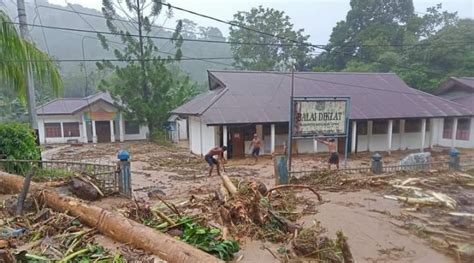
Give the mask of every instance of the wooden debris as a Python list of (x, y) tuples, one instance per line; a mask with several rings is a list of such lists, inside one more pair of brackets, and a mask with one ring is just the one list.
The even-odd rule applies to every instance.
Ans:
[(290, 188), (294, 188), (307, 189), (314, 193), (317, 196), (318, 200), (318, 201), (322, 201), (322, 199), (319, 193), (318, 193), (312, 188), (306, 185), (299, 185), (291, 184), (288, 184), (284, 185), (279, 185), (272, 188), (267, 191), (267, 197), (271, 198), (270, 197), (272, 192), (278, 190)]

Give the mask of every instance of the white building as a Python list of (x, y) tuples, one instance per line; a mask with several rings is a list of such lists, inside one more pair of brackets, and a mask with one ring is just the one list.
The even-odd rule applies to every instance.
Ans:
[(108, 93), (100, 93), (83, 98), (68, 98), (56, 99), (45, 104), (37, 108), (39, 136), (41, 144), (59, 143), (79, 142), (86, 143), (91, 142), (95, 143), (131, 140), (142, 140), (147, 138), (148, 128), (145, 126), (135, 124), (124, 119), (123, 115), (115, 105), (113, 100)]
[[(443, 120), (440, 120), (439, 127), (439, 144), (444, 146), (448, 145), (457, 147), (470, 148), (474, 148), (474, 118), (465, 117), (461, 118), (447, 118)], [(474, 112), (474, 77), (451, 77), (448, 81), (437, 90), (434, 93), (439, 96), (457, 103)], [(451, 139), (455, 137), (455, 141)]]
[[(474, 121), (470, 121), (470, 125), (459, 125), (465, 119), (472, 120), (473, 111), (458, 103), (410, 88), (396, 74), (386, 73), (325, 73), (309, 72), (294, 74), (294, 97), (325, 97), (338, 96), (351, 98), (348, 144), (352, 153), (364, 151), (386, 151), (429, 148), (435, 145), (463, 147), (472, 147), (474, 139)], [(282, 152), (287, 141), (291, 79), (291, 74), (278, 72), (228, 71), (209, 71), (209, 90), (170, 112), (188, 120), (189, 148), (194, 154), (205, 154), (213, 146), (227, 146), (230, 157), (242, 157), (249, 152), (249, 145), (253, 134), (257, 133), (263, 142), (263, 153)], [(325, 146), (310, 139), (301, 139), (292, 141), (294, 152), (309, 153), (327, 150)], [(459, 133), (468, 134), (469, 139), (466, 143), (456, 139)], [(443, 124), (451, 120), (458, 125), (453, 124), (450, 134)], [(345, 139), (338, 139), (340, 153), (344, 151)]]

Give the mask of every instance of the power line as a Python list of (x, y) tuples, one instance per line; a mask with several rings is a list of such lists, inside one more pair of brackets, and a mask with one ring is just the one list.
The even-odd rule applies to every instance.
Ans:
[[(70, 10), (65, 9), (56, 7), (42, 5), (38, 5), (38, 7), (55, 10), (63, 12), (77, 13), (86, 16), (94, 17), (99, 18), (105, 19), (107, 18), (102, 15), (100, 15), (89, 13), (78, 11), (75, 12)], [(204, 35), (206, 36), (218, 38), (222, 38), (224, 36), (210, 35), (204, 33), (182, 30), (181, 29), (182, 32), (200, 35)], [(160, 26), (156, 25), (151, 25), (152, 28), (156, 28), (169, 30), (174, 31), (175, 29), (173, 28), (163, 26), (165, 25)], [(134, 21), (130, 21), (125, 19), (117, 18), (113, 18), (113, 20), (130, 23), (137, 23)]]
[[(200, 58), (192, 57), (188, 57), (179, 59), (173, 58), (161, 58), (139, 59), (111, 59), (107, 58), (101, 59), (51, 59), (51, 61), (60, 62), (100, 62), (104, 61), (109, 62), (134, 62), (139, 61), (137, 62), (146, 61), (180, 61), (185, 60), (183, 61), (190, 60), (229, 60), (234, 58), (232, 57), (204, 57)], [(49, 60), (1, 60), (4, 62), (20, 63), (29, 62), (46, 62)]]

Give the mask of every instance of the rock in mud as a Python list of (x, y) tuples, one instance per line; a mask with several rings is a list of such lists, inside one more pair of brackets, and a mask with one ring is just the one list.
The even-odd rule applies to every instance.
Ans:
[(431, 153), (427, 152), (422, 152), (424, 153), (414, 153), (410, 154), (404, 158), (400, 161), (400, 165), (403, 166), (404, 170), (412, 170), (429, 169), (429, 165), (431, 160)]
[(71, 190), (73, 194), (80, 198), (85, 200), (92, 201), (98, 200), (101, 196), (100, 192), (89, 182), (80, 178), (81, 177), (73, 177), (71, 181)]

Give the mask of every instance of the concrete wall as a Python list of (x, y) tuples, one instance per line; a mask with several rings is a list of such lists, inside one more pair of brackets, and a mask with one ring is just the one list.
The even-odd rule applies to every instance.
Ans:
[(200, 118), (192, 116), (190, 116), (188, 120), (189, 120), (189, 133), (190, 137), (189, 139), (190, 151), (195, 154), (203, 155), (207, 153), (211, 148), (217, 145), (216, 142), (217, 138), (216, 133), (216, 126), (208, 126), (205, 124), (200, 122)]
[[(73, 115), (58, 115), (38, 116), (38, 128), (40, 139), (40, 144), (49, 144), (66, 143), (70, 140), (76, 140), (83, 143), (83, 127), (82, 116), (80, 113)], [(45, 123), (60, 123), (63, 122), (79, 122), (79, 127), (80, 137), (63, 137), (45, 138)]]
[[(143, 140), (147, 139), (149, 131), (148, 127), (144, 125), (140, 125), (138, 134), (129, 134), (125, 133), (125, 128), (124, 131), (124, 139), (125, 141), (130, 140)], [(117, 135), (116, 136), (117, 138)]]
[[(454, 143), (454, 147), (463, 148), (474, 148), (474, 117), (471, 117), (470, 124), (470, 131), (469, 140), (455, 140)], [(448, 147), (452, 147), (452, 140), (450, 139), (445, 139), (441, 136), (443, 135), (444, 119), (438, 119), (437, 122), (438, 122), (437, 129), (437, 145)]]

